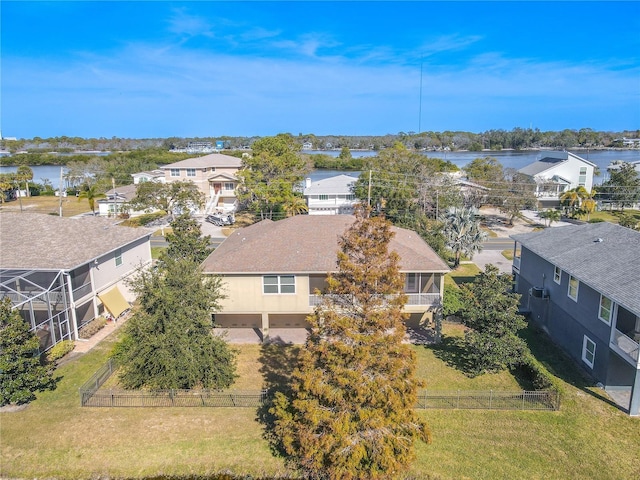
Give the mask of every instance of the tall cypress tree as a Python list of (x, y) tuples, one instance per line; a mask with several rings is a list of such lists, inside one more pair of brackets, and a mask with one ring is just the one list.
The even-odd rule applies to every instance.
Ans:
[(52, 369), (40, 364), (40, 356), (38, 350), (39, 344), (37, 336), (29, 331), (29, 324), (23, 320), (18, 312), (12, 309), (11, 301), (6, 298), (0, 301), (0, 407), (9, 404), (23, 404), (35, 399), (35, 392), (55, 388), (55, 381), (52, 376)]
[(415, 378), (416, 361), (414, 352), (403, 341), (405, 334), (402, 309), (407, 299), (403, 292), (404, 280), (399, 271), (398, 254), (388, 252), (388, 245), (393, 234), (389, 222), (380, 217), (369, 218), (357, 213), (356, 221), (341, 239), (338, 255), (338, 272), (328, 277), (328, 287), (323, 302), (309, 319), (313, 329), (301, 354), (299, 366), (292, 375), (291, 394), (276, 393), (272, 413), (276, 416), (275, 431), (291, 464), (309, 478), (352, 479), (390, 478), (402, 472), (413, 458), (413, 446), (416, 439), (430, 441), (429, 428), (413, 411), (420, 382)]

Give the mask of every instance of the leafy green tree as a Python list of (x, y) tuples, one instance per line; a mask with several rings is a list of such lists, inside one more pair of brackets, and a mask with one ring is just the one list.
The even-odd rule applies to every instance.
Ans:
[(126, 324), (123, 338), (114, 351), (114, 356), (120, 365), (120, 382), (126, 388), (172, 389), (207, 388), (227, 388), (235, 381), (235, 353), (223, 339), (213, 333), (212, 312), (219, 308), (219, 301), (223, 296), (221, 292), (221, 280), (217, 277), (203, 279), (200, 270), (193, 261), (165, 256), (158, 269), (142, 270), (131, 284), (138, 296), (139, 306)]
[(508, 225), (513, 226), (514, 219), (522, 216), (521, 210), (528, 208), (530, 209), (536, 207), (537, 201), (535, 194), (536, 184), (532, 177), (520, 173), (513, 169), (505, 169), (505, 180), (501, 187), (497, 184), (493, 184), (490, 197), (494, 198), (493, 202), (498, 206), (501, 212), (507, 214), (508, 218)]
[(199, 265), (204, 261), (213, 250), (210, 246), (211, 236), (202, 236), (200, 223), (188, 214), (183, 214), (174, 218), (170, 223), (173, 232), (166, 235), (166, 239), (169, 244), (166, 253), (167, 256), (175, 260), (187, 260)]
[(202, 208), (204, 204), (204, 195), (193, 182), (187, 181), (178, 181), (169, 183), (153, 182), (143, 182), (138, 184), (136, 188), (136, 196), (131, 202), (131, 207), (137, 210), (162, 210), (173, 216)]
[(428, 426), (414, 411), (419, 381), (415, 378), (416, 362), (415, 355), (409, 346), (403, 343), (405, 332), (402, 309), (407, 297), (403, 293), (404, 280), (399, 270), (397, 253), (387, 251), (393, 234), (387, 221), (379, 217), (365, 218), (359, 213), (355, 222), (341, 239), (338, 255), (338, 272), (328, 277), (328, 287), (323, 302), (309, 318), (312, 329), (292, 377), (290, 394), (276, 393), (272, 413), (276, 416), (275, 431), (291, 464), (299, 469), (306, 478), (349, 479), (368, 479), (391, 478), (400, 474), (412, 460), (414, 440), (430, 441)]
[(454, 269), (460, 265), (460, 260), (463, 253), (472, 259), (474, 253), (483, 249), (482, 243), (486, 239), (487, 235), (480, 227), (480, 223), (472, 209), (462, 208), (464, 209), (455, 209), (448, 212), (443, 216), (444, 226), (444, 233), (447, 247), (454, 253)]
[(474, 159), (471, 163), (464, 167), (464, 170), (470, 180), (477, 182), (485, 186), (491, 187), (491, 183), (500, 183), (504, 181), (504, 169), (500, 162), (494, 157), (487, 156), (487, 157)]
[(32, 169), (29, 166), (23, 165), (18, 166), (16, 174), (20, 182), (24, 183), (27, 197), (31, 196), (30, 195), (29, 190), (29, 183), (33, 178), (34, 174)]
[(619, 225), (628, 228), (636, 230), (640, 229), (640, 223), (634, 215), (629, 213), (625, 213), (619, 217)]
[(240, 183), (237, 193), (238, 199), (263, 218), (273, 219), (274, 213), (281, 210), (283, 204), (291, 203), (292, 197), (296, 196), (295, 187), (301, 183), (308, 170), (308, 166), (299, 154), (301, 146), (289, 134), (280, 134), (274, 137), (265, 137), (255, 142), (252, 147), (252, 155), (243, 159), (243, 169), (237, 173)]
[(478, 374), (497, 371), (515, 366), (519, 363), (527, 349), (526, 344), (516, 333), (527, 325), (518, 312), (520, 294), (511, 293), (512, 277), (508, 274), (501, 274), (496, 266), (488, 265), (477, 277), (475, 282), (461, 285), (463, 308), (461, 314), (463, 322), (469, 329), (465, 335), (465, 350), (467, 359), (473, 367), (471, 373)]
[(54, 389), (55, 385), (51, 367), (40, 365), (39, 342), (37, 336), (29, 331), (29, 326), (13, 308), (10, 299), (5, 298), (0, 301), (0, 406), (11, 404), (23, 404), (35, 399), (35, 392)]

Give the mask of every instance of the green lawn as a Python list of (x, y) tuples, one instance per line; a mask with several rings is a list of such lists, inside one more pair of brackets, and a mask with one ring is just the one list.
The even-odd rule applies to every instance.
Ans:
[[(597, 219), (614, 223), (618, 223), (620, 215), (627, 214), (632, 215), (640, 223), (640, 210), (626, 209), (623, 212), (615, 210), (611, 211), (607, 210), (599, 211), (591, 213), (590, 220), (597, 220)], [(579, 218), (582, 220), (586, 221), (586, 216)]]
[(463, 283), (473, 282), (475, 278), (481, 271), (477, 265), (473, 263), (461, 263), (458, 268), (445, 275), (445, 284), (455, 285), (459, 285)]
[[(114, 339), (110, 337), (89, 353), (63, 365), (57, 372), (61, 378), (57, 391), (39, 394), (38, 399), (22, 411), (0, 414), (2, 448), (0, 454), (0, 478), (61, 478), (140, 477), (161, 474), (204, 474), (230, 470), (239, 474), (260, 475), (286, 473), (282, 459), (274, 457), (262, 435), (262, 428), (253, 409), (211, 408), (80, 408), (78, 388), (104, 361)], [(450, 479), (636, 479), (640, 470), (640, 450), (639, 419), (630, 418), (602, 398), (602, 391), (589, 385), (563, 356), (534, 332), (528, 331), (526, 335), (538, 357), (543, 356), (546, 366), (558, 377), (563, 389), (563, 402), (560, 412), (536, 412), (464, 410), (428, 410), (420, 413), (430, 424), (433, 435), (432, 445), (418, 445), (416, 458), (409, 473), (412, 478)], [(430, 389), (518, 389), (518, 382), (508, 373), (469, 378), (450, 365), (455, 364), (455, 349), (451, 342), (462, 334), (462, 326), (446, 324), (444, 348), (415, 347), (419, 365), (418, 372)], [(254, 389), (263, 386), (263, 372), (278, 363), (285, 366), (283, 374), (288, 372), (295, 347), (272, 347), (269, 351), (256, 345), (239, 346), (238, 372), (242, 375), (235, 387), (239, 389)]]
[[(4, 203), (0, 205), (0, 211), (23, 212), (50, 214), (59, 215), (60, 201), (60, 197), (50, 196), (35, 196), (22, 199), (22, 209), (21, 211), (20, 201), (16, 200)], [(92, 211), (90, 210), (87, 198), (78, 198), (74, 196), (62, 197), (62, 212), (64, 217), (68, 217)]]

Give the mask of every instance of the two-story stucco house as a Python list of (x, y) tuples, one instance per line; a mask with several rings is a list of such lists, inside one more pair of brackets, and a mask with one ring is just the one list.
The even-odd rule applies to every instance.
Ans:
[(546, 206), (557, 205), (560, 197), (564, 192), (581, 186), (590, 192), (593, 186), (593, 178), (596, 165), (570, 152), (558, 151), (543, 151), (541, 159), (518, 170), (521, 173), (532, 177), (536, 184), (536, 195), (541, 203)]
[(597, 380), (615, 398), (629, 398), (629, 412), (633, 415), (640, 415), (640, 233), (618, 225), (605, 222), (601, 223), (546, 229), (542, 231), (511, 236), (521, 248), (521, 257), (514, 257), (513, 269), (517, 293), (522, 295), (521, 304), (524, 311), (529, 312), (529, 318), (547, 332), (550, 337)]
[(116, 319), (135, 297), (125, 282), (137, 269), (151, 264), (150, 238), (152, 230), (119, 226), (107, 219), (99, 217), (64, 218), (41, 214), (21, 213), (1, 213), (0, 218), (0, 298), (9, 297), (13, 306), (29, 324), (40, 340), (40, 348), (44, 351), (64, 339), (78, 339), (78, 329), (101, 314), (110, 314)]
[(241, 159), (228, 155), (216, 153), (184, 160), (160, 167), (164, 172), (166, 182), (181, 181), (191, 181), (197, 185), (201, 192), (205, 195), (207, 212), (215, 210), (226, 211), (234, 211), (237, 201), (235, 192), (238, 182), (236, 175), (237, 171), (242, 167)]
[(307, 202), (308, 210), (309, 215), (321, 215), (352, 214), (357, 200), (353, 192), (353, 186), (357, 179), (357, 177), (342, 174), (312, 182), (310, 178), (306, 179), (303, 194)]
[[(221, 303), (222, 307), (215, 315), (215, 323), (221, 327), (261, 329), (263, 338), (268, 337), (270, 328), (308, 328), (307, 318), (321, 300), (314, 292), (325, 290), (327, 273), (337, 271), (338, 240), (355, 220), (353, 216), (345, 215), (310, 216), (300, 215), (276, 222), (266, 220), (234, 232), (203, 262), (203, 274), (222, 276), (227, 296)], [(444, 275), (450, 268), (414, 231), (393, 227), (394, 235), (388, 249), (399, 253), (401, 270), (406, 277), (405, 290), (409, 298), (404, 310), (411, 315), (406, 323), (413, 325), (425, 323), (432, 318), (442, 299)]]

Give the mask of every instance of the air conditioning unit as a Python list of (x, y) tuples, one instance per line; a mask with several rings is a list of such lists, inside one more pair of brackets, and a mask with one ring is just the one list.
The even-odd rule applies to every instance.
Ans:
[(548, 294), (543, 287), (532, 287), (531, 291), (531, 295), (534, 297), (539, 298), (548, 298)]

